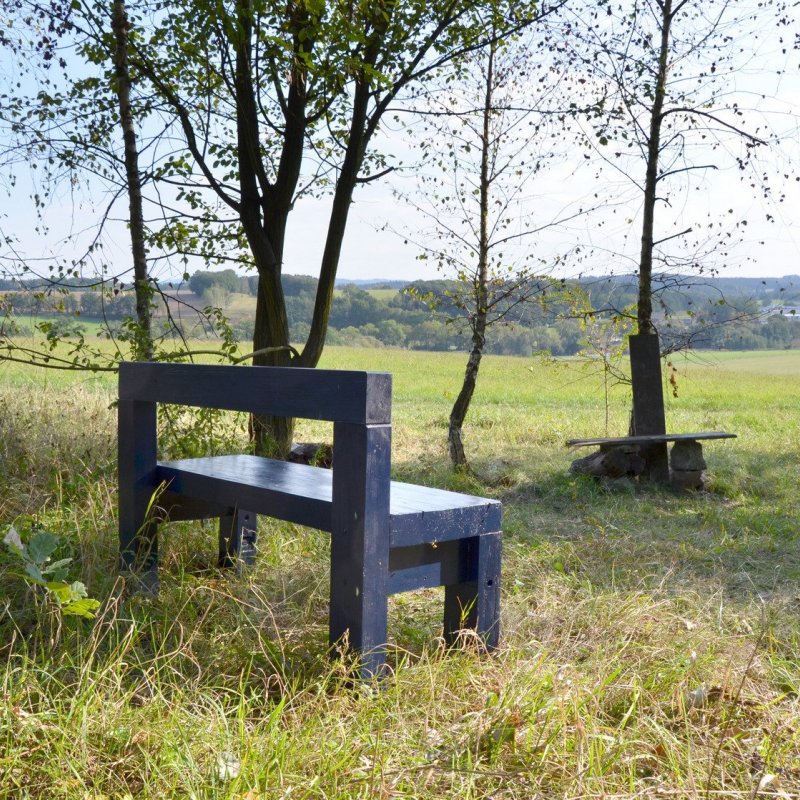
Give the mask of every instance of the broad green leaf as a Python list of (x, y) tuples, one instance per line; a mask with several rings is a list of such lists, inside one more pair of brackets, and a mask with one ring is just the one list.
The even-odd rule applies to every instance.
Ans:
[(50, 581), (45, 584), (45, 588), (54, 596), (58, 603), (62, 606), (80, 598), (75, 596), (70, 585), (60, 582)]
[(70, 584), (70, 588), (76, 598), (86, 598), (88, 594), (86, 587), (81, 581), (76, 581)]
[(41, 569), (43, 573), (52, 575), (54, 580), (60, 580), (62, 579), (55, 576), (55, 573), (67, 567), (72, 562), (72, 558), (67, 558), (61, 559)]
[(90, 619), (94, 618), (96, 610), (100, 607), (100, 602), (94, 599), (88, 598), (84, 598), (74, 601), (62, 607), (62, 613), (68, 615), (81, 616)]
[(45, 585), (46, 583), (44, 577), (36, 564), (28, 560), (25, 564), (25, 570), (27, 574), (32, 580), (41, 585)]
[(40, 565), (45, 563), (58, 546), (58, 540), (53, 534), (43, 531), (38, 531), (31, 539), (28, 544), (28, 550), (31, 560)]

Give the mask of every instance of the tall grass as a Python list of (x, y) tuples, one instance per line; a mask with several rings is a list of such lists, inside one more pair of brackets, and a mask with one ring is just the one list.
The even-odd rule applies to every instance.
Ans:
[[(381, 689), (352, 686), (346, 663), (326, 653), (327, 541), (323, 533), (262, 519), (259, 562), (252, 572), (239, 578), (212, 569), (215, 533), (210, 523), (180, 523), (163, 529), (162, 592), (156, 601), (127, 596), (115, 573), (115, 422), (112, 381), (0, 371), (0, 522), (20, 528), (44, 527), (58, 534), (102, 611), (94, 623), (59, 619), (56, 611), (35, 604), (8, 560), (0, 560), (0, 798), (356, 798), (711, 797), (800, 796), (800, 723), (798, 494), (800, 425), (795, 366), (762, 354), (763, 374), (754, 359), (680, 363), (677, 398), (667, 397), (670, 430), (730, 429), (740, 439), (707, 445), (708, 491), (682, 495), (646, 487), (615, 492), (568, 474), (567, 438), (604, 433), (602, 377), (582, 363), (488, 358), (465, 433), (476, 476), (454, 476), (447, 467), (445, 420), (465, 364), (461, 355), (328, 349), (324, 367), (389, 369), (394, 375), (394, 466), (396, 477), (494, 496), (504, 502), (503, 647), (489, 658), (468, 635), (459, 651), (447, 652), (438, 636), (442, 593), (429, 591), (393, 597), (390, 619), (392, 673)], [(626, 388), (611, 392), (609, 434), (626, 430), (629, 401)], [(325, 427), (304, 422), (299, 438), (316, 440), (330, 435)]]

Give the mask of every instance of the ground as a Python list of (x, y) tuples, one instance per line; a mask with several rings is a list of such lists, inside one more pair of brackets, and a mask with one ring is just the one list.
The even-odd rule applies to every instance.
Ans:
[[(394, 374), (394, 477), (500, 498), (504, 505), (503, 647), (490, 658), (471, 640), (463, 652), (446, 652), (438, 639), (441, 595), (435, 591), (397, 597), (391, 615), (395, 673), (378, 689), (351, 686), (345, 663), (325, 655), (327, 540), (318, 532), (262, 521), (259, 565), (242, 579), (215, 571), (213, 526), (177, 523), (166, 531), (162, 594), (156, 602), (126, 597), (115, 573), (115, 465), (113, 379), (66, 376), (0, 366), (0, 533), (12, 522), (23, 534), (40, 527), (57, 533), (91, 594), (104, 603), (96, 622), (64, 618), (25, 589), (9, 558), (0, 563), (0, 640), (5, 658), (0, 687), (0, 798), (325, 798), (740, 797), (800, 795), (800, 623), (800, 553), (797, 497), (800, 474), (799, 354), (715, 354), (678, 364), (678, 397), (667, 397), (668, 427), (673, 430), (730, 430), (740, 438), (706, 445), (708, 491), (684, 495), (647, 487), (617, 493), (570, 474), (565, 439), (625, 432), (629, 403), (627, 387), (615, 387), (607, 409), (598, 365), (488, 357), (464, 433), (476, 475), (453, 475), (448, 468), (445, 421), (466, 362), (462, 355), (329, 348), (322, 367), (389, 369)], [(192, 434), (235, 448), (244, 440), (244, 423), (210, 419)], [(306, 423), (299, 438), (317, 441), (329, 434), (323, 425)]]

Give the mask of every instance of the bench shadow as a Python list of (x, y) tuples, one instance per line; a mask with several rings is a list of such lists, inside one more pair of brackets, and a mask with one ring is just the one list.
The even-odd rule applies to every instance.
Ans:
[[(165, 647), (179, 628), (204, 645), (203, 672), (234, 685), (246, 671), (250, 687), (257, 686), (264, 696), (277, 699), (287, 693), (322, 685), (330, 692), (357, 682), (357, 657), (347, 652), (346, 646), (328, 647), (329, 571), (329, 534), (319, 531), (266, 518), (259, 519), (259, 543), (261, 551), (254, 567), (220, 569), (216, 563), (216, 521), (172, 523), (164, 528), (165, 550), (160, 568), (161, 577), (159, 597), (155, 602), (164, 621), (153, 639), (153, 648)], [(443, 587), (393, 595), (389, 599), (389, 642), (386, 649), (388, 673), (427, 656), (448, 657), (442, 636)], [(187, 676), (197, 672), (197, 664), (185, 663)]]

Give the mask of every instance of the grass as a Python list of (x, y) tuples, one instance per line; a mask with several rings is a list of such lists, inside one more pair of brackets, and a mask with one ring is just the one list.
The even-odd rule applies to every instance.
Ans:
[[(0, 798), (348, 798), (721, 797), (800, 796), (800, 546), (797, 503), (800, 430), (796, 385), (800, 355), (792, 353), (730, 354), (678, 363), (678, 397), (667, 397), (670, 430), (722, 429), (740, 434), (737, 440), (707, 444), (708, 491), (683, 496), (650, 488), (614, 492), (568, 474), (567, 438), (625, 431), (629, 402), (624, 386), (612, 389), (606, 429), (602, 379), (590, 364), (487, 358), (465, 434), (476, 476), (453, 476), (446, 463), (446, 418), (466, 362), (462, 355), (328, 348), (323, 367), (388, 369), (394, 374), (394, 470), (398, 478), (494, 496), (504, 502), (503, 647), (489, 659), (467, 637), (463, 651), (446, 654), (438, 638), (441, 592), (420, 592), (393, 598), (390, 623), (394, 672), (380, 691), (349, 688), (346, 664), (325, 654), (327, 540), (318, 532), (262, 520), (259, 564), (240, 579), (211, 569), (215, 536), (210, 523), (175, 524), (164, 530), (163, 587), (158, 601), (126, 597), (115, 575), (115, 479), (113, 379), (0, 368), (0, 523), (53, 530), (80, 566), (76, 574), (104, 604), (96, 623), (63, 619), (24, 591), (10, 564), (0, 560)], [(324, 427), (303, 422), (298, 438), (310, 440), (330, 435)]]

